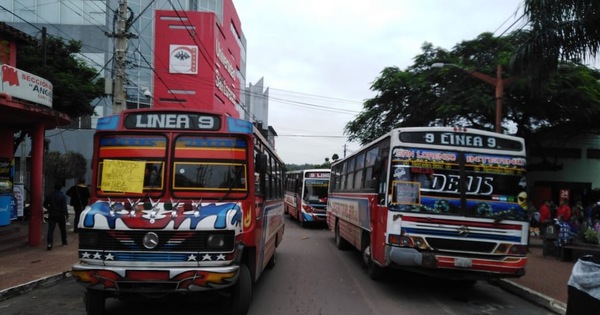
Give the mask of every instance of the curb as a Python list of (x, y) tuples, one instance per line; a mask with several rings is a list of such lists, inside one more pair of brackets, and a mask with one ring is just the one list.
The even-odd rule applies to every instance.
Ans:
[(531, 302), (543, 307), (552, 312), (556, 314), (562, 315), (566, 315), (566, 304), (547, 296), (516, 283), (512, 281), (504, 279), (500, 279), (500, 280), (492, 282), (492, 283), (509, 292), (519, 296)]
[(20, 295), (38, 288), (50, 286), (61, 280), (71, 277), (71, 271), (66, 271), (59, 274), (53, 275), (39, 279), (23, 284), (19, 285), (9, 288), (0, 291), (0, 302)]

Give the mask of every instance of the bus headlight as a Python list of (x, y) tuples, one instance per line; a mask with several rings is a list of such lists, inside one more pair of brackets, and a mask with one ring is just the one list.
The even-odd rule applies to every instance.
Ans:
[(211, 249), (219, 249), (224, 247), (225, 243), (225, 236), (222, 234), (209, 234), (207, 238), (207, 247)]

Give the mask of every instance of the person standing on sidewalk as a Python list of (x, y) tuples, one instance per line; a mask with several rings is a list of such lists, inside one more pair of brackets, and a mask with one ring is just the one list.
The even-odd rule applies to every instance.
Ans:
[(68, 189), (66, 193), (70, 198), (70, 204), (73, 208), (75, 213), (74, 224), (74, 232), (77, 233), (78, 231), (78, 225), (80, 218), (82, 212), (89, 203), (90, 193), (88, 188), (85, 184), (85, 178), (80, 178), (77, 184)]
[(557, 210), (556, 216), (560, 221), (569, 222), (569, 221), (571, 217), (571, 209), (570, 207), (567, 199), (562, 199), (560, 205)]
[(62, 243), (63, 247), (67, 245), (66, 223), (66, 218), (68, 214), (67, 207), (66, 195), (61, 191), (62, 185), (57, 182), (54, 186), (54, 191), (45, 197), (43, 205), (48, 211), (48, 221), (47, 246), (47, 250), (51, 250), (53, 246), (54, 231), (57, 224), (58, 224), (60, 230)]
[(545, 200), (543, 204), (540, 206), (539, 211), (540, 216), (539, 219), (539, 223), (546, 223), (551, 220), (552, 220), (552, 216), (550, 208), (550, 202), (549, 200)]

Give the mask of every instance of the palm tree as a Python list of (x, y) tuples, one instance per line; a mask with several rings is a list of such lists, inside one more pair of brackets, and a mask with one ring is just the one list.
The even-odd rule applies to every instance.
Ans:
[(567, 61), (575, 62), (584, 61), (596, 57), (600, 48), (600, 0), (524, 0), (524, 15), (528, 18), (530, 26), (530, 39), (518, 49), (512, 60), (513, 65), (517, 69), (533, 75), (537, 79), (546, 77), (551, 72), (557, 69), (559, 63)]

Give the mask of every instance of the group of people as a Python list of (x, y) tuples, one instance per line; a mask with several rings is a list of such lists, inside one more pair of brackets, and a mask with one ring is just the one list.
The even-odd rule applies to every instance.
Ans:
[(78, 233), (78, 224), (82, 212), (89, 203), (90, 193), (88, 188), (85, 183), (85, 179), (80, 179), (77, 183), (67, 190), (66, 194), (62, 192), (63, 185), (59, 183), (54, 184), (54, 190), (44, 198), (43, 206), (48, 211), (47, 250), (51, 250), (53, 246), (54, 232), (57, 225), (60, 229), (62, 245), (64, 246), (68, 245), (67, 238), (66, 223), (69, 216), (67, 205), (67, 196), (70, 197), (70, 204), (75, 212), (74, 225), (74, 232)]
[(533, 217), (531, 222), (531, 226), (540, 228), (541, 236), (544, 237), (545, 227), (549, 224), (558, 224), (560, 227), (558, 237), (559, 244), (563, 244), (569, 242), (569, 240), (575, 237), (589, 217), (590, 213), (584, 210), (581, 202), (579, 200), (572, 208), (569, 204), (568, 199), (562, 199), (557, 207), (552, 200), (545, 200)]

